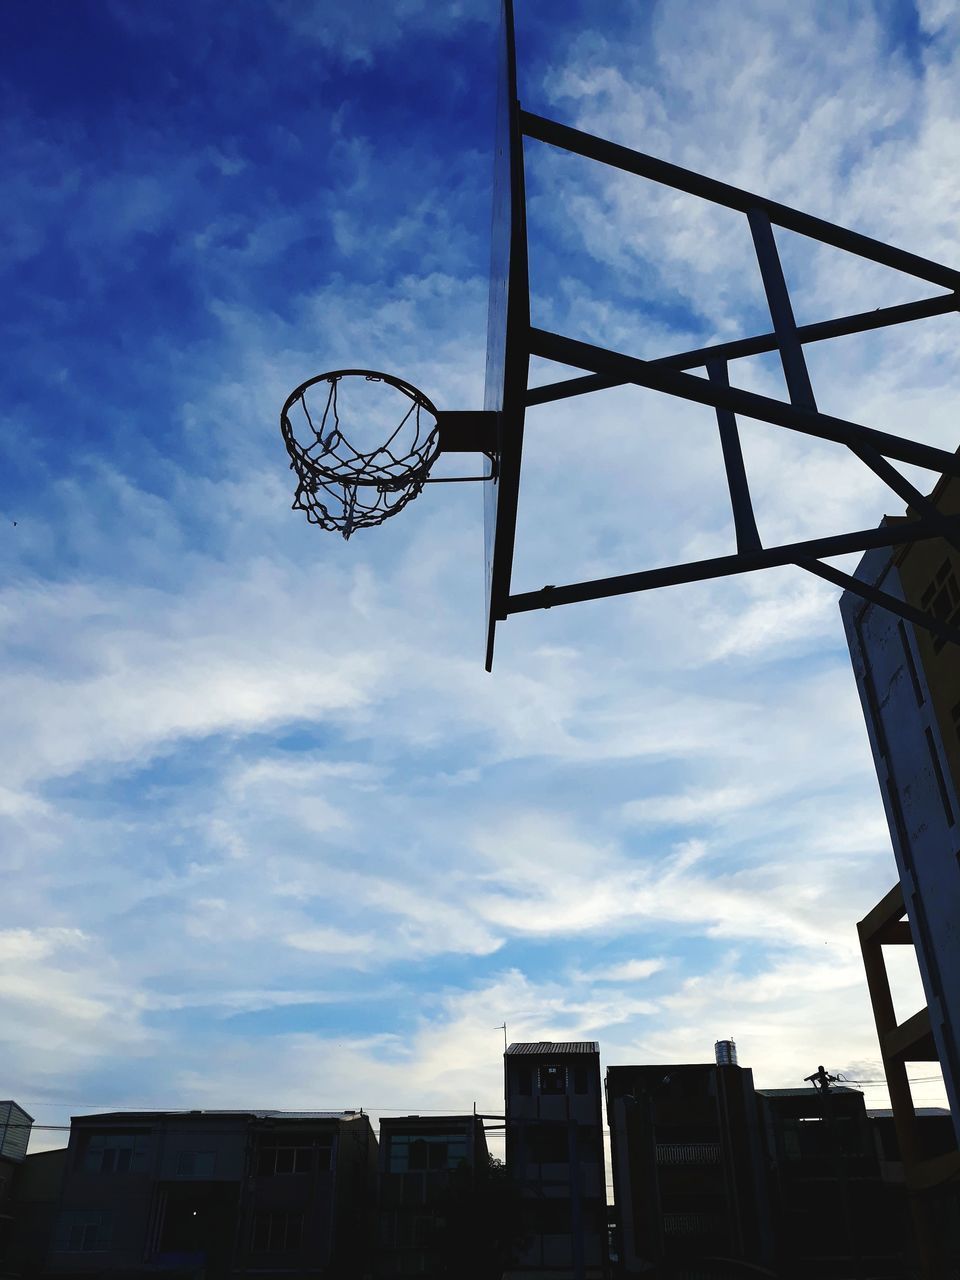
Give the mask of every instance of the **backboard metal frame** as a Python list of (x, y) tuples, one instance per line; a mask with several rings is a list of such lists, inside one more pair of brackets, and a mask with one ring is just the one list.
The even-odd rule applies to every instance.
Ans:
[[(512, 0), (503, 0), (502, 7), (485, 401), (485, 410), (499, 414), (494, 482), (485, 485), (485, 553), (487, 580), (487, 671), (492, 667), (496, 624), (517, 613), (790, 564), (875, 601), (943, 638), (960, 644), (960, 634), (937, 619), (822, 562), (828, 557), (939, 536), (960, 551), (960, 518), (944, 515), (889, 460), (906, 462), (935, 472), (960, 476), (960, 454), (819, 412), (805, 360), (805, 344), (915, 321), (960, 310), (960, 272), (766, 198), (523, 110), (518, 99)], [(742, 213), (749, 223), (773, 331), (652, 360), (612, 351), (532, 326), (530, 316), (524, 165), (525, 137)], [(736, 551), (727, 556), (515, 594), (511, 590), (526, 408), (631, 383), (715, 409), (736, 533)], [(764, 546), (755, 520), (737, 426), (737, 415), (836, 443), (849, 449), (910, 507), (910, 519), (886, 521), (879, 527), (774, 547)], [(913, 302), (803, 326), (796, 324), (774, 236), (774, 227), (784, 228), (949, 291)], [(773, 350), (778, 351), (790, 400), (783, 401), (729, 386), (728, 362)], [(535, 387), (527, 385), (532, 355), (584, 371), (585, 375)], [(704, 369), (706, 378), (688, 371)]]
[(491, 261), (484, 410), (498, 414), (498, 438), (494, 458), (494, 479), (484, 486), (484, 525), (487, 608), (486, 670), (492, 669), (496, 623), (507, 617), (515, 538), (530, 353), (530, 316), (525, 193), (521, 111), (517, 93), (517, 70), (512, 0), (502, 0), (500, 35), (491, 246)]

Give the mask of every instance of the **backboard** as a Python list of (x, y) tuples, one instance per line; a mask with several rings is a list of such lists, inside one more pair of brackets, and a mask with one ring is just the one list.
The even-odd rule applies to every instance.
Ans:
[[(492, 670), (497, 623), (516, 614), (791, 564), (856, 594), (959, 646), (960, 631), (954, 623), (851, 576), (827, 561), (841, 555), (933, 538), (960, 552), (960, 515), (943, 513), (894, 463), (902, 462), (942, 475), (960, 476), (960, 453), (833, 416), (819, 409), (803, 351), (807, 345), (960, 311), (960, 272), (749, 191), (521, 109), (518, 94), (513, 0), (501, 0), (484, 410), (435, 410), (424, 394), (392, 375), (361, 373), (367, 386), (389, 382), (435, 413), (436, 431), (401, 459), (393, 455), (395, 432), (371, 452), (352, 451), (345, 473), (318, 462), (344, 434), (318, 426), (306, 451), (297, 448), (285, 414), (306, 388), (352, 374), (342, 370), (303, 382), (284, 407), (280, 422), (291, 463), (301, 482), (296, 503), (323, 526), (348, 535), (362, 524), (358, 512), (376, 524), (403, 507), (391, 497), (402, 489), (412, 498), (427, 484), (466, 480), (483, 482), (486, 595), (486, 669)], [(531, 324), (524, 169), (524, 139), (734, 211), (746, 217), (772, 325), (769, 331), (653, 358), (614, 351)], [(511, 590), (526, 409), (631, 384), (712, 409), (716, 413), (737, 548), (729, 554), (519, 592)], [(772, 546), (763, 541), (754, 512), (738, 430), (738, 416), (839, 445), (851, 452), (909, 507), (909, 519)], [(796, 323), (775, 234), (781, 229), (892, 269), (947, 291), (908, 302), (805, 324)], [(787, 400), (746, 390), (729, 376), (728, 364), (770, 352), (779, 353)], [(435, 477), (427, 473), (439, 453), (483, 453), (493, 463), (480, 474)], [(531, 357), (563, 367), (562, 380), (527, 385)], [(343, 514), (332, 519), (316, 486), (329, 479)], [(363, 504), (362, 497), (369, 488), (379, 499)], [(394, 470), (381, 475), (384, 456)]]
[(484, 410), (499, 414), (494, 466), (495, 480), (484, 485), (484, 532), (486, 587), (486, 670), (492, 668), (496, 624), (507, 617), (515, 536), (529, 359), (530, 317), (522, 135), (517, 87), (513, 0), (502, 0), (499, 55), (491, 243), (491, 261)]

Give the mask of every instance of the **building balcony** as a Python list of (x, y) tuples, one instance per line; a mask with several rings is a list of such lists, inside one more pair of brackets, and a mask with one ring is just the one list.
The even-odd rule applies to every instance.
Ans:
[(688, 1165), (719, 1164), (721, 1159), (720, 1143), (661, 1143), (656, 1145), (656, 1160), (658, 1165)]
[(724, 1220), (720, 1214), (693, 1212), (669, 1212), (662, 1215), (662, 1228), (665, 1236), (698, 1237), (714, 1235), (723, 1230)]

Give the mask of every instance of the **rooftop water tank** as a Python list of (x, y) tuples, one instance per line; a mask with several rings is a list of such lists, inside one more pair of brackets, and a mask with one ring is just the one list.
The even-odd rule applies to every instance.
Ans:
[(719, 1065), (737, 1065), (737, 1053), (735, 1041), (731, 1039), (719, 1040), (715, 1042), (715, 1049), (716, 1063)]

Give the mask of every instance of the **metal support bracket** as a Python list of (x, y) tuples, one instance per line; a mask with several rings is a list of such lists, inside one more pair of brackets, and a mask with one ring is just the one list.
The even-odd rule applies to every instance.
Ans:
[(477, 452), (492, 455), (497, 451), (500, 414), (490, 411), (438, 411), (437, 416), (440, 453), (463, 452)]

